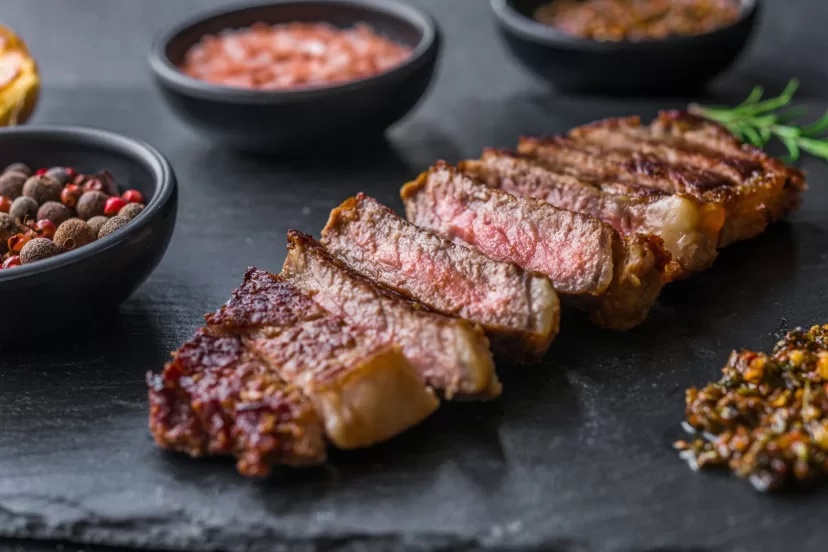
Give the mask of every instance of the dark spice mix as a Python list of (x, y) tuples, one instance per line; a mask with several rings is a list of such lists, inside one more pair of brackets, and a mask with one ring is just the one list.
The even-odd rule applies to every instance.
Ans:
[(770, 355), (751, 351), (734, 352), (723, 369), (721, 379), (700, 389), (691, 388), (686, 391), (686, 425), (699, 434), (692, 441), (679, 441), (674, 445), (693, 468), (725, 467), (737, 475), (748, 479), (759, 490), (775, 490), (797, 483), (813, 482), (828, 473), (828, 324), (805, 329), (794, 329), (778, 342)]

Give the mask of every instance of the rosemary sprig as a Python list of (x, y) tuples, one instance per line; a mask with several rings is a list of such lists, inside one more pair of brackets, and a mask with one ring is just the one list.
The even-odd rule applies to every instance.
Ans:
[(803, 152), (824, 160), (828, 161), (828, 111), (820, 118), (812, 123), (802, 126), (796, 124), (796, 120), (805, 114), (805, 108), (790, 106), (799, 83), (793, 78), (778, 97), (763, 99), (764, 91), (761, 86), (756, 86), (742, 103), (734, 107), (689, 105), (690, 112), (721, 124), (738, 138), (759, 147), (764, 147), (775, 138), (783, 144), (788, 152), (787, 161), (797, 161)]

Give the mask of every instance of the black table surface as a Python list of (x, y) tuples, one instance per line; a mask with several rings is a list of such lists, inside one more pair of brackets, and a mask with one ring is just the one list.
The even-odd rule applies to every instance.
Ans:
[[(381, 446), (358, 452), (333, 454), (326, 467), (304, 471), (280, 470), (267, 481), (240, 478), (229, 460), (193, 460), (156, 449), (148, 431), (144, 372), (158, 368), (209, 312), (225, 300), (249, 264), (277, 272), (285, 255), (285, 231), (293, 227), (317, 234), (332, 207), (361, 189), (398, 208), (398, 187), (439, 157), (451, 161), (478, 154), (483, 145), (509, 147), (521, 133), (552, 133), (599, 117), (636, 113), (645, 116), (695, 99), (617, 99), (556, 96), (516, 65), (500, 44), (485, 0), (422, 0), (445, 30), (445, 51), (435, 86), (417, 111), (390, 132), (388, 143), (340, 158), (322, 156), (294, 161), (240, 156), (207, 144), (173, 117), (152, 88), (145, 60), (152, 34), (161, 26), (218, 1), (3, 0), (1, 18), (27, 38), (44, 74), (44, 92), (34, 122), (76, 123), (101, 127), (148, 140), (169, 157), (179, 177), (181, 198), (177, 229), (166, 257), (151, 279), (116, 312), (102, 314), (97, 321), (32, 348), (0, 350), (0, 538), (0, 547), (23, 550), (71, 550), (78, 543), (160, 549), (229, 550), (317, 549), (334, 550), (541, 548), (562, 551), (826, 550), (828, 495), (825, 490), (777, 496), (759, 495), (744, 481), (720, 475), (692, 473), (670, 448), (683, 413), (683, 389), (715, 379), (731, 348), (769, 348), (782, 328), (828, 321), (828, 191), (824, 164), (804, 161), (811, 183), (802, 211), (753, 241), (727, 248), (712, 269), (692, 280), (669, 285), (648, 322), (621, 335), (593, 329), (579, 313), (565, 311), (562, 332), (541, 366), (499, 369), (506, 388), (501, 399), (490, 404), (448, 404), (423, 425)], [(778, 91), (792, 75), (802, 79), (802, 100), (814, 110), (826, 108), (828, 6), (820, 0), (771, 1), (748, 54), (712, 88), (710, 101), (736, 101), (756, 82)]]

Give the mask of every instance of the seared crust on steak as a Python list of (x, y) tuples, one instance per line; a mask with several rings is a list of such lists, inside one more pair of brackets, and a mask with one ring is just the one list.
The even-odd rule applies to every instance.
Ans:
[(607, 119), (573, 129), (566, 138), (536, 139), (522, 138), (519, 148), (520, 152), (537, 156), (554, 165), (559, 172), (565, 170), (584, 179), (595, 179), (603, 184), (605, 189), (614, 189), (623, 194), (633, 194), (653, 189), (671, 193), (689, 193), (706, 202), (722, 204), (726, 211), (726, 218), (719, 237), (719, 247), (755, 236), (765, 230), (768, 224), (797, 208), (800, 194), (806, 187), (803, 173), (782, 163), (753, 146), (742, 144), (720, 125), (684, 112), (670, 111), (661, 113), (649, 126), (642, 126), (639, 117)]
[(513, 195), (487, 186), (473, 177), (441, 162), (401, 190), (409, 221), (447, 239), (473, 247), (495, 260), (514, 262), (523, 268), (548, 275), (559, 293), (577, 296), (590, 312), (593, 321), (601, 326), (619, 330), (628, 329), (643, 321), (664, 284), (675, 276), (676, 267), (660, 238), (652, 236), (635, 236), (622, 239), (612, 227), (592, 217), (557, 208), (541, 200)]
[(665, 247), (688, 273), (708, 268), (717, 256), (718, 235), (724, 221), (724, 209), (720, 204), (704, 202), (689, 194), (683, 193), (672, 194), (660, 193), (640, 194), (631, 196), (605, 191), (595, 180), (584, 180), (575, 175), (557, 171), (540, 158), (509, 151), (486, 149), (480, 160), (463, 161), (458, 165), (460, 169), (476, 177), (491, 187), (501, 189), (514, 195), (538, 198), (554, 206), (592, 216), (611, 225), (622, 235), (651, 234), (662, 237)]
[(299, 466), (322, 463), (326, 457), (322, 423), (311, 403), (297, 387), (287, 384), (259, 358), (246, 348), (239, 337), (215, 335), (203, 327), (177, 351), (161, 373), (147, 375), (150, 407), (149, 425), (157, 444), (163, 448), (184, 452), (195, 457), (210, 454), (232, 455), (237, 457), (237, 471), (248, 476), (266, 476), (275, 464)]
[(548, 277), (536, 273), (526, 272), (512, 263), (494, 261), (475, 250), (458, 245), (417, 227), (396, 215), (392, 210), (363, 193), (347, 200), (331, 212), (329, 220), (322, 232), (322, 242), (328, 251), (360, 274), (434, 310), (481, 324), (491, 340), (494, 351), (511, 361), (537, 362), (547, 350), (559, 328), (559, 300)]
[(299, 387), (314, 405), (324, 424), (326, 433), (335, 445), (344, 449), (364, 447), (389, 438), (420, 422), (437, 408), (437, 402), (398, 346), (378, 341), (371, 335), (328, 312), (282, 277), (251, 268), (246, 274), (244, 282), (232, 295), (231, 299), (213, 315), (207, 317), (208, 324), (214, 331), (242, 336), (243, 343), (284, 380)]
[(490, 399), (499, 395), (501, 387), (496, 376), (487, 338), (480, 327), (469, 322), (430, 311), (362, 276), (328, 253), (322, 245), (303, 233), (291, 229), (288, 233), (288, 254), (283, 267), (282, 276), (328, 311), (340, 316), (370, 336), (375, 342), (398, 345), (428, 384), (441, 391), (448, 399), (456, 395), (461, 398)]

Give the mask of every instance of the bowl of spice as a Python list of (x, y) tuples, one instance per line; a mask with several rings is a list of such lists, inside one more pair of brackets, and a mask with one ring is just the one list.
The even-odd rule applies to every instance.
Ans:
[(386, 129), (407, 114), (423, 97), (432, 79), (439, 49), (439, 33), (436, 23), (426, 12), (392, 0), (291, 0), (239, 8), (201, 16), (161, 33), (154, 43), (149, 60), (156, 81), (166, 101), (179, 116), (209, 138), (236, 148), (260, 151), (298, 151), (323, 146), (353, 145), (381, 137)]
[(104, 308), (115, 306), (130, 296), (160, 262), (169, 242), (174, 227), (177, 207), (176, 179), (169, 164), (160, 153), (145, 143), (108, 132), (89, 128), (57, 126), (25, 126), (0, 129), (0, 298), (0, 307), (8, 314), (0, 322), (0, 345), (17, 344), (45, 333), (74, 325)]
[(492, 8), (508, 47), (527, 68), (564, 91), (642, 94), (696, 93), (734, 62), (749, 41), (759, 12), (759, 0), (491, 0)]

